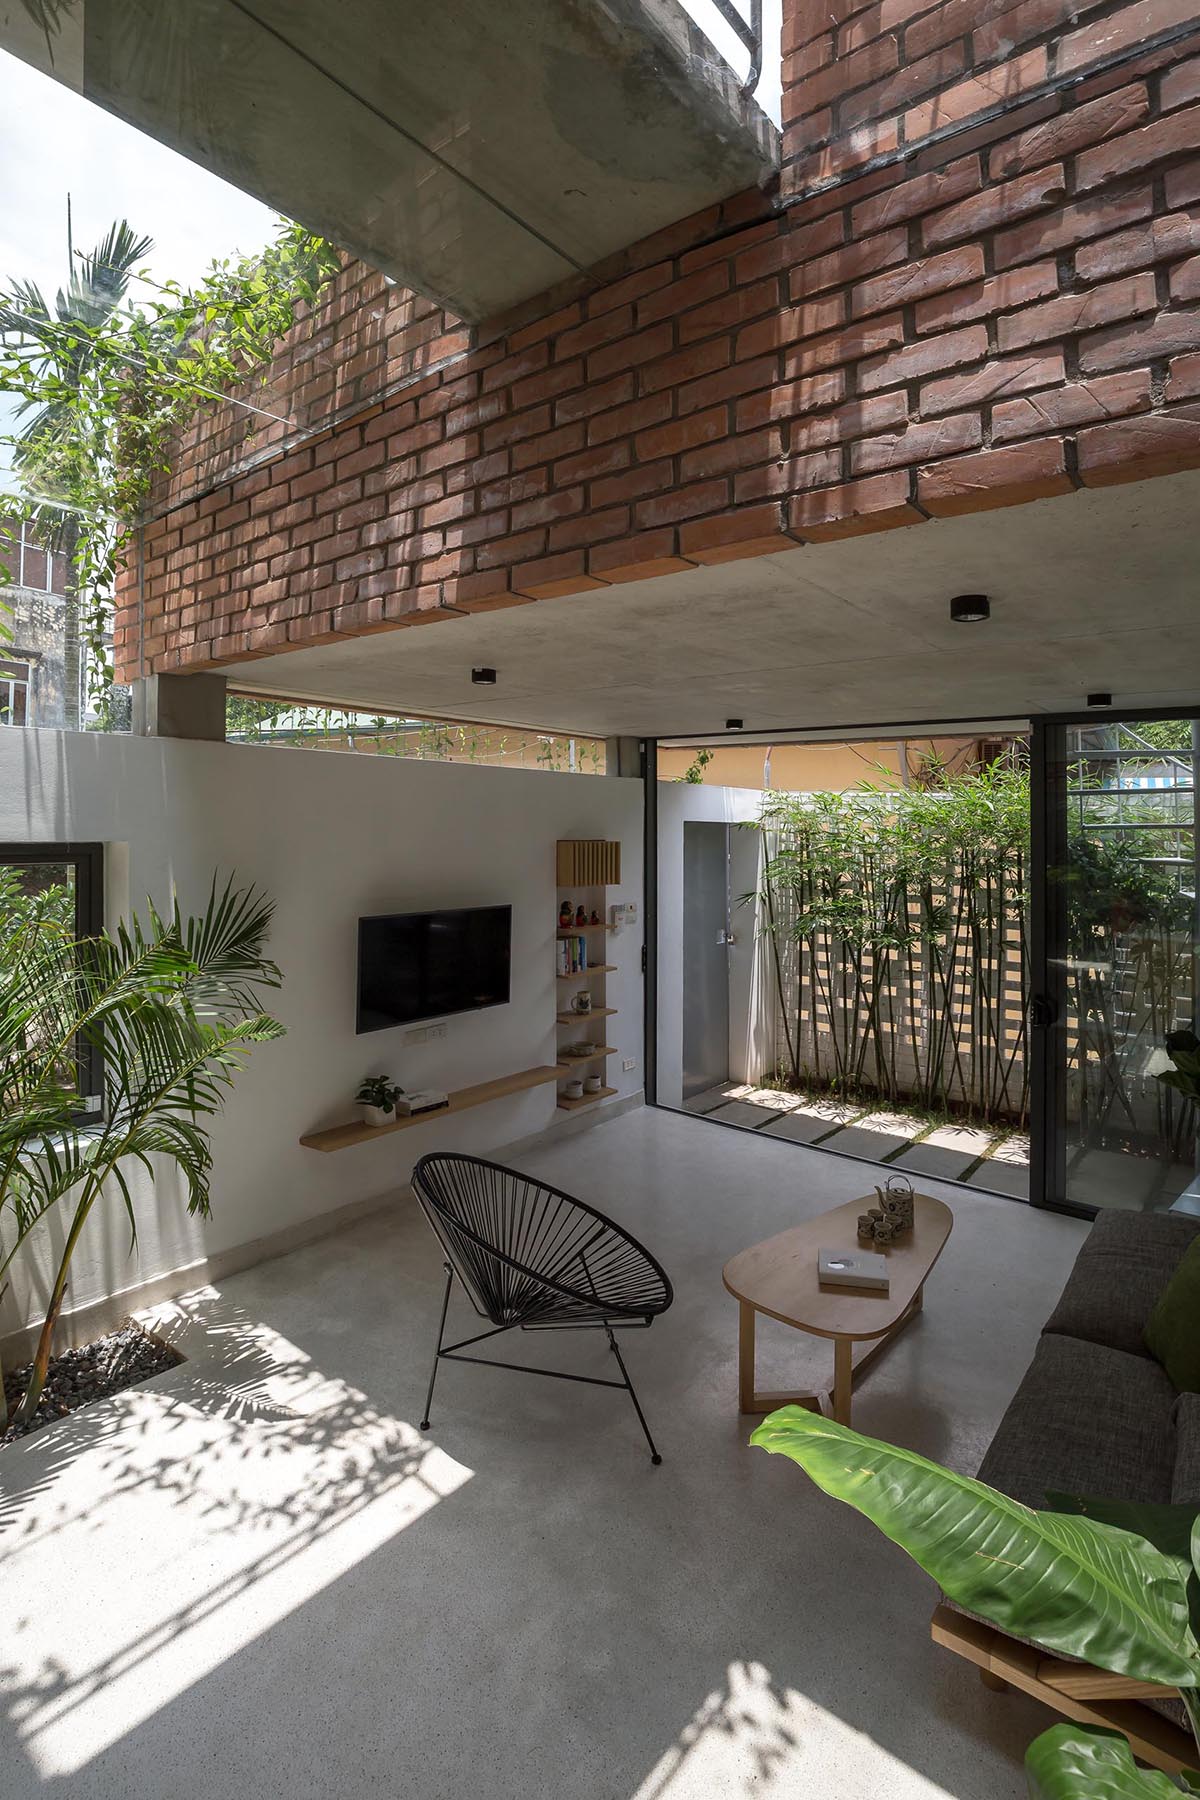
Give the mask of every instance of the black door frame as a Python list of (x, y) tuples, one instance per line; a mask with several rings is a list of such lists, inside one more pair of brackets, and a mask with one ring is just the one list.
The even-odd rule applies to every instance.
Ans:
[[(1068, 1005), (1065, 958), (1068, 953), (1065, 888), (1047, 878), (1050, 868), (1065, 866), (1067, 859), (1067, 729), (1074, 726), (1132, 723), (1173, 718), (1200, 720), (1200, 707), (1194, 706), (1129, 708), (1109, 707), (1038, 716), (1032, 722), (1031, 740), (1030, 1005), (1028, 1038), (1030, 1061), (1030, 1203), (1040, 1208), (1087, 1219), (1095, 1218), (1099, 1209), (1066, 1199), (1066, 1059), (1058, 1054), (1057, 1024)], [(1193, 789), (1193, 845), (1200, 854), (1200, 833), (1196, 818), (1197, 789)]]
[[(1030, 873), (1030, 997), (1028, 1048), (1030, 1063), (1030, 1205), (1091, 1220), (1099, 1210), (1064, 1199), (1066, 1170), (1065, 1063), (1053, 1054), (1054, 1024), (1066, 1006), (1065, 935), (1065, 894), (1046, 878), (1048, 869), (1066, 862), (1065, 752), (1067, 727), (1176, 717), (1200, 719), (1200, 706), (1137, 708), (1097, 708), (1035, 716), (1030, 719), (1031, 862)], [(643, 942), (644, 1008), (644, 1096), (647, 1105), (657, 1106), (658, 1011), (658, 738), (641, 739), (644, 845)], [(881, 737), (952, 734), (963, 722), (943, 719), (845, 726), (846, 735), (877, 734)], [(789, 732), (769, 734), (749, 729), (713, 734), (722, 743), (789, 739)], [(975, 719), (973, 725), (1012, 724), (1012, 713), (991, 720)], [(798, 741), (828, 741), (828, 732), (814, 740), (797, 727)], [(1200, 850), (1200, 827), (1193, 829)]]

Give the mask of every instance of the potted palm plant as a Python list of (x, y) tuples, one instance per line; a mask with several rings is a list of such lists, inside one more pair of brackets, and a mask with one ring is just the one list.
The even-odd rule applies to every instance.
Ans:
[[(281, 1036), (284, 1028), (259, 1008), (259, 990), (280, 986), (280, 971), (263, 953), (274, 904), (252, 889), (212, 888), (204, 913), (185, 918), (177, 904), (166, 918), (150, 907), (148, 925), (133, 917), (110, 934), (77, 941), (57, 904), (24, 895), (15, 872), (0, 870), (0, 1287), (26, 1240), (60, 1203), (70, 1212), (26, 1391), (13, 1408), (10, 1424), (24, 1424), (35, 1415), (50, 1363), (55, 1328), (65, 1299), (73, 1252), (93, 1207), (102, 1200), (118, 1198), (128, 1214), (132, 1249), (137, 1242), (137, 1217), (128, 1175), (133, 1162), (155, 1177), (154, 1158), (174, 1163), (186, 1183), (188, 1212), (208, 1217), (212, 1159), (207, 1131), (252, 1046)], [(99, 1053), (102, 1108), (100, 1119), (82, 1120), (81, 1073), (88, 1048)]]
[(404, 1090), (395, 1084), (387, 1076), (377, 1075), (364, 1078), (356, 1095), (362, 1121), (370, 1126), (379, 1127), (393, 1123), (395, 1119), (395, 1103)]

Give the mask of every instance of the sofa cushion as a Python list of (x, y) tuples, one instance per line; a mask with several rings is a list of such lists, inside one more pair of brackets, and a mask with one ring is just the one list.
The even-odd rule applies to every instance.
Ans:
[(1176, 1214), (1113, 1211), (1100, 1213), (1083, 1245), (1057, 1305), (1045, 1327), (1045, 1332), (1089, 1341), (1149, 1359), (1143, 1335), (1151, 1313), (1184, 1253), (1200, 1232), (1200, 1220)]
[(1200, 1395), (1193, 1393), (1181, 1393), (1178, 1398), (1174, 1412), (1175, 1434), (1175, 1450), (1171, 1497), (1173, 1504), (1195, 1505), (1200, 1512)]
[(1177, 1389), (1195, 1393), (1200, 1391), (1200, 1239), (1195, 1239), (1183, 1255), (1152, 1311), (1146, 1327), (1145, 1340), (1147, 1348), (1164, 1369)]
[(1054, 1333), (1041, 1338), (1033, 1360), (1005, 1414), (980, 1467), (978, 1478), (1033, 1508), (1046, 1508), (1048, 1489), (1104, 1498), (1166, 1502), (1171, 1498), (1174, 1457), (1173, 1412), (1178, 1395), (1163, 1371), (1152, 1359)]

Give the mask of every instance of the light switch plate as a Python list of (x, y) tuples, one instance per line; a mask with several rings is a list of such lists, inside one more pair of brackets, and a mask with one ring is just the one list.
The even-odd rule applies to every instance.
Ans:
[(635, 1058), (625, 1058), (622, 1062), (622, 1068), (623, 1072), (632, 1072), (637, 1066)]

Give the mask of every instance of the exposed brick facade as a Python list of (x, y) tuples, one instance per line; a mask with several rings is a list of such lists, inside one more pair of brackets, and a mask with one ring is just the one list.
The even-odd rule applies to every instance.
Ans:
[(556, 597), (791, 546), (1200, 465), (1200, 1), (948, 0), (785, 0), (785, 158), (779, 195), (747, 194), (633, 248), (580, 283), (476, 332), (350, 264), (316, 322), (300, 321), (255, 404), (289, 423), (220, 407), (193, 430), (145, 534), (144, 613), (127, 575), (116, 636), (121, 673), (215, 666), (315, 642)]

